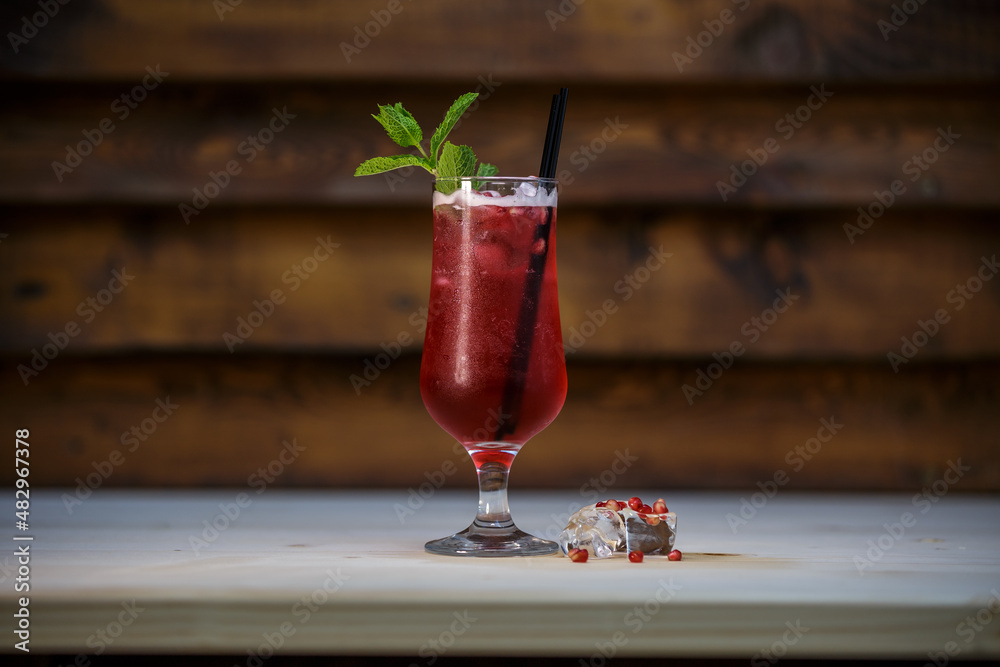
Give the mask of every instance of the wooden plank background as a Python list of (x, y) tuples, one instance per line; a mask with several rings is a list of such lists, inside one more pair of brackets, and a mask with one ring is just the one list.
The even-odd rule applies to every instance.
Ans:
[[(339, 2), (299, 0), (261, 5), (228, 3), (232, 12), (198, 0), (151, 0), (141, 3), (90, 0), (66, 6), (16, 57), (5, 51), (3, 63), (8, 72), (39, 79), (129, 79), (149, 64), (169, 62), (177, 76), (188, 79), (239, 80), (306, 78), (350, 80), (471, 80), (488, 72), (524, 81), (587, 80), (663, 83), (689, 78), (712, 81), (748, 78), (763, 81), (811, 80), (815, 76), (875, 82), (990, 81), (1000, 72), (1000, 45), (995, 41), (1000, 10), (991, 3), (974, 0), (921, 4), (919, 11), (893, 20), (891, 3), (866, 0), (832, 0), (823, 3), (734, 0), (627, 0), (610, 4), (513, 1), (486, 8), (459, 0), (400, 1), (393, 14), (387, 1)], [(37, 11), (37, 2), (5, 2), (5, 25), (20, 27), (20, 16)], [(682, 52), (707, 28), (720, 34), (702, 38), (703, 52), (679, 69), (673, 53)]]
[[(993, 131), (998, 95), (995, 89), (969, 85), (875, 90), (853, 84), (831, 84), (819, 76), (808, 83), (775, 87), (598, 85), (585, 82), (572, 86), (573, 106), (564, 131), (560, 168), (563, 204), (597, 205), (623, 200), (659, 205), (837, 206), (852, 210), (899, 178), (907, 188), (897, 204), (996, 207), (1000, 202), (992, 177), (1000, 168), (1000, 153)], [(420, 176), (353, 178), (354, 167), (366, 157), (400, 152), (369, 116), (377, 104), (401, 99), (424, 125), (434, 126), (451, 100), (466, 90), (460, 85), (285, 84), (252, 86), (192, 84), (167, 78), (122, 121), (110, 106), (131, 89), (129, 83), (61, 86), (15, 83), (0, 158), (0, 201), (43, 200), (54, 204), (104, 200), (177, 205), (187, 202), (233, 159), (241, 170), (209, 204), (234, 203), (424, 205), (429, 180)], [(510, 173), (536, 172), (552, 88), (493, 79), (496, 88), (466, 120), (455, 135)], [(740, 166), (770, 138), (779, 146), (759, 171), (723, 200), (717, 182), (731, 182), (733, 165)], [(68, 146), (74, 148), (106, 118), (115, 127), (71, 172), (53, 169), (53, 162), (67, 163)], [(266, 127), (276, 108), (293, 115), (286, 128), (250, 161), (246, 138)], [(960, 137), (923, 170), (915, 162), (948, 129)], [(805, 105), (819, 86), (828, 100), (815, 112)], [(802, 107), (809, 120), (797, 128), (785, 118)], [(206, 219), (200, 215), (188, 219), (188, 226)], [(474, 76), (464, 88), (482, 86)]]
[[(960, 490), (999, 491), (1000, 281), (994, 281), (1000, 168), (1000, 8), (982, 2), (926, 3), (903, 22), (891, 2), (653, 1), (602, 3), (316, 2), (236, 5), (220, 15), (212, 2), (73, 1), (32, 32), (38, 3), (4, 3), (0, 24), (16, 38), (0, 51), (0, 77), (7, 92), (0, 129), (0, 431), (30, 427), (47, 452), (31, 471), (34, 483), (57, 486), (241, 486), (293, 439), (307, 449), (273, 483), (286, 486), (418, 486), (451, 459), (459, 469), (447, 484), (470, 485), (473, 471), (420, 405), (417, 374), (430, 260), (427, 174), (354, 179), (352, 170), (363, 158), (395, 151), (371, 116), (377, 104), (402, 100), (427, 129), (459, 93), (479, 88), (483, 98), (453, 135), (510, 175), (536, 172), (550, 97), (562, 84), (572, 88), (560, 164), (559, 278), (571, 388), (564, 412), (518, 456), (514, 484), (575, 488), (610, 470), (618, 452), (637, 458), (616, 487), (753, 488), (784, 468), (796, 489), (920, 490), (959, 458), (971, 468)], [(253, 334), (230, 351), (223, 336), (277, 289), (285, 299)], [(945, 319), (910, 361), (893, 369), (887, 357), (935, 317)], [(181, 212), (229, 162), (240, 169), (197, 216)], [(705, 388), (711, 364), (737, 341), (747, 350)], [(635, 289), (624, 289), (654, 251), (671, 255)], [(276, 115), (283, 127), (260, 151), (246, 146)], [(788, 311), (762, 326), (779, 292), (794, 298)], [(813, 442), (823, 419), (845, 424), (828, 443)], [(366, 367), (400, 354), (361, 387)], [(157, 400), (180, 406), (160, 423)], [(751, 173), (742, 185), (731, 177), (742, 166)], [(118, 290), (114, 271), (132, 278)], [(874, 217), (859, 227), (859, 207)]]

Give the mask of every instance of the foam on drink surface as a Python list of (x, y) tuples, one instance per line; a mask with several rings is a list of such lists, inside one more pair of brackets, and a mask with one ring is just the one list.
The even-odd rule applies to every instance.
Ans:
[(471, 184), (463, 183), (463, 187), (447, 195), (435, 190), (433, 194), (433, 206), (501, 206), (506, 207), (529, 206), (556, 206), (557, 195), (555, 191), (550, 192), (540, 191), (536, 183), (528, 178), (518, 186), (516, 193), (504, 195), (491, 191), (480, 192), (471, 189)]

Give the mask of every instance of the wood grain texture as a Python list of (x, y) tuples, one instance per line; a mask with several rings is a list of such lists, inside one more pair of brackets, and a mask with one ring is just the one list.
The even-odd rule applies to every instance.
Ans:
[[(774, 88), (723, 87), (574, 86), (558, 164), (564, 204), (653, 203), (717, 206), (868, 206), (897, 179), (905, 189), (893, 206), (999, 206), (1000, 198), (992, 176), (1000, 171), (1000, 137), (995, 120), (997, 89), (961, 87), (892, 89), (841, 88), (818, 77), (805, 85)], [(269, 85), (184, 85), (167, 78), (132, 110), (118, 98), (131, 92), (131, 85), (60, 86), (12, 84), (12, 101), (0, 114), (0, 202), (127, 202), (216, 206), (220, 203), (338, 204), (425, 204), (429, 175), (353, 177), (356, 166), (367, 157), (400, 153), (370, 116), (378, 104), (401, 99), (428, 130), (436, 124), (448, 102), (477, 84), (426, 87), (409, 84)], [(500, 77), (488, 86), (494, 89), (453, 133), (452, 140), (474, 146), (480, 158), (499, 165), (505, 175), (536, 173), (552, 88), (511, 84)], [(207, 189), (210, 197), (199, 204), (194, 195)]]
[[(911, 17), (900, 12), (893, 27), (892, 1), (844, 0), (828, 2), (749, 0), (712, 0), (701, 2), (638, 0), (611, 3), (535, 2), (521, 0), (500, 5), (460, 2), (456, 0), (333, 3), (305, 0), (269, 4), (158, 0), (138, 3), (121, 0), (74, 0), (26, 42), (1, 51), (0, 67), (5, 75), (52, 79), (130, 79), (148, 65), (161, 63), (179, 79), (238, 78), (380, 80), (404, 78), (466, 80), (492, 72), (503, 80), (768, 81), (849, 81), (966, 80), (995, 81), (1000, 71), (1000, 48), (996, 40), (1000, 15), (994, 4), (970, 1), (922, 4)], [(3, 26), (18, 30), (22, 17), (38, 11), (37, 2), (4, 3)], [(690, 62), (679, 61), (675, 54), (690, 54)]]
[[(947, 319), (920, 350), (916, 361), (1000, 355), (1000, 279), (994, 280), (1000, 235), (990, 213), (890, 211), (851, 243), (843, 225), (856, 223), (857, 214), (848, 211), (752, 212), (567, 208), (560, 209), (558, 233), (560, 296), (564, 339), (571, 356), (641, 355), (703, 358), (743, 343), (747, 359), (857, 358), (881, 360), (941, 310)], [(413, 351), (421, 347), (429, 288), (430, 250), (429, 211), (423, 209), (209, 208), (197, 223), (186, 227), (172, 208), (6, 208), (9, 235), (0, 246), (0, 347), (24, 363), (73, 323), (80, 329), (65, 345), (72, 355), (128, 349), (203, 349), (226, 355), (254, 351), (375, 351), (402, 338)], [(115, 270), (132, 277), (120, 294), (113, 294)], [(238, 331), (240, 317), (255, 327)], [(282, 302), (267, 305), (277, 289)]]
[[(961, 485), (970, 491), (1000, 491), (997, 433), (1000, 281), (992, 279), (999, 250), (1000, 148), (1000, 5), (969, 0), (950, 2), (755, 0), (467, 3), (455, 0), (239, 3), (223, 14), (212, 0), (72, 0), (29, 36), (38, 1), (0, 3), (6, 46), (0, 53), (5, 99), (0, 122), (0, 427), (36, 429), (49, 444), (32, 483), (72, 486), (94, 474), (139, 424), (154, 428), (101, 485), (239, 486), (296, 437), (309, 448), (279, 484), (294, 487), (418, 485), (453, 460), (457, 486), (472, 483), (471, 467), (421, 407), (415, 379), (431, 258), (427, 174), (352, 177), (363, 158), (400, 152), (370, 117), (377, 104), (401, 100), (429, 131), (458, 94), (476, 88), (483, 97), (451, 137), (510, 175), (536, 172), (550, 95), (564, 84), (572, 89), (560, 160), (559, 273), (571, 392), (564, 414), (517, 459), (515, 484), (576, 488), (612, 466), (617, 451), (637, 453), (620, 484), (744, 490), (773, 478), (828, 418), (846, 426), (790, 479), (792, 488), (920, 490), (959, 458), (973, 467)], [(922, 336), (935, 316), (946, 319), (896, 374), (885, 355)], [(747, 351), (698, 395), (681, 391), (697, 383), (737, 343)], [(350, 378), (398, 351), (402, 355), (357, 392)], [(167, 396), (182, 407), (161, 424), (152, 417)], [(770, 311), (781, 292), (799, 297), (784, 314)], [(874, 217), (858, 227), (859, 207)], [(903, 21), (902, 5), (920, 7)]]
[[(569, 397), (559, 417), (520, 452), (511, 477), (515, 486), (575, 488), (597, 495), (596, 488), (737, 489), (755, 491), (784, 471), (787, 488), (896, 490), (913, 493), (941, 478), (951, 461), (970, 467), (957, 487), (964, 491), (1000, 491), (1000, 449), (995, 428), (999, 370), (996, 361), (914, 366), (895, 374), (884, 364), (760, 364), (737, 362), (690, 404), (681, 386), (695, 383), (704, 364), (615, 359), (604, 362), (569, 360)], [(286, 487), (415, 487), (436, 478), (461, 487), (475, 483), (471, 461), (425, 413), (418, 390), (418, 356), (405, 355), (385, 366), (368, 386), (353, 387), (351, 375), (364, 376), (366, 358), (299, 355), (240, 356), (132, 356), (85, 359), (60, 357), (26, 389), (7, 371), (0, 386), (0, 430), (29, 428), (43, 452), (32, 463), (32, 486), (103, 486), (243, 486), (253, 483), (255, 473), (275, 465), (284, 471), (274, 484)], [(279, 465), (284, 440), (304, 448), (293, 464)], [(12, 481), (12, 466), (0, 472), (3, 483)]]

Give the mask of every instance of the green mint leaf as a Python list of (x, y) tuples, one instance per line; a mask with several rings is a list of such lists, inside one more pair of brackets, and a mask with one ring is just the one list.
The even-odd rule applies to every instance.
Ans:
[(354, 175), (359, 176), (377, 174), (408, 166), (420, 166), (434, 173), (427, 159), (412, 155), (396, 155), (394, 156), (376, 157), (365, 161), (357, 167)]
[[(476, 172), (476, 177), (488, 178), (498, 175), (499, 169), (495, 166), (488, 163), (480, 163)], [(481, 180), (475, 180), (472, 187), (476, 190), (481, 190), (485, 187), (485, 182)]]
[(415, 146), (423, 153), (420, 143), (422, 139), (422, 132), (420, 127), (413, 116), (403, 108), (401, 102), (394, 105), (379, 105), (380, 114), (373, 116), (385, 129), (392, 140), (399, 145), (403, 147)]
[(457, 99), (446, 113), (444, 118), (437, 128), (432, 136), (430, 144), (430, 158), (435, 161), (439, 153), (439, 149), (452, 129), (474, 100), (478, 97), (478, 93), (473, 92), (464, 94)]
[(470, 147), (465, 145), (457, 145), (445, 141), (437, 167), (437, 178), (460, 178), (474, 175), (476, 156)]
[(449, 182), (449, 179), (456, 179), (473, 175), (476, 161), (475, 154), (469, 146), (452, 144), (451, 142), (445, 142), (437, 166), (437, 172), (438, 190), (446, 194), (453, 192), (458, 186), (457, 180)]
[(475, 176), (487, 178), (495, 176), (499, 173), (499, 169), (494, 165), (487, 163), (480, 163), (477, 171)]

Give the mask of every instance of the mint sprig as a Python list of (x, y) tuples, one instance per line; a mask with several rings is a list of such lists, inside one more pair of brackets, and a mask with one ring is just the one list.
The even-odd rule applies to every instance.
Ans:
[(387, 105), (379, 105), (380, 113), (373, 116), (385, 129), (392, 140), (402, 147), (418, 146), (422, 140), (422, 132), (420, 126), (412, 115), (402, 107), (401, 103), (397, 103), (393, 106)]
[(495, 176), (499, 170), (493, 164), (479, 162), (478, 169), (476, 155), (469, 146), (453, 144), (445, 139), (479, 94), (472, 92), (460, 96), (450, 107), (430, 139), (430, 151), (425, 151), (422, 145), (423, 133), (415, 118), (399, 103), (392, 105), (379, 105), (379, 115), (372, 115), (383, 127), (394, 142), (404, 148), (415, 147), (420, 155), (412, 154), (377, 157), (362, 162), (356, 169), (355, 176), (371, 175), (409, 166), (421, 166), (438, 178), (437, 189), (448, 194), (456, 188), (458, 184), (449, 184), (447, 180), (474, 176), (485, 177)]

